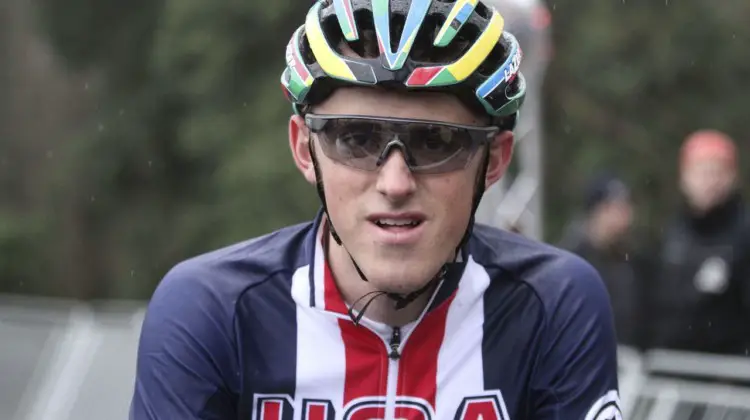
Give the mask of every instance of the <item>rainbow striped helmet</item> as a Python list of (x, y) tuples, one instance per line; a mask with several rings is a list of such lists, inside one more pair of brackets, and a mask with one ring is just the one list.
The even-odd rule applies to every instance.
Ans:
[(319, 0), (309, 10), (305, 23), (295, 31), (287, 47), (286, 56), (287, 66), (281, 77), (282, 87), (298, 113), (303, 113), (306, 107), (321, 102), (334, 88), (342, 86), (386, 86), (393, 89), (446, 91), (456, 95), (471, 108), (499, 119), (515, 117), (525, 98), (525, 81), (519, 70), (522, 52), (515, 37), (504, 30), (504, 20), (498, 11), (478, 0)]

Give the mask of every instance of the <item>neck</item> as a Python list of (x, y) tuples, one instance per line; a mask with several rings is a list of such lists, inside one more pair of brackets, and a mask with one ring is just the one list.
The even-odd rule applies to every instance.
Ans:
[[(359, 299), (369, 293), (378, 291), (372, 284), (363, 280), (358, 273), (346, 249), (335, 242), (333, 238), (329, 238), (329, 244), (327, 258), (337, 286), (345, 302), (349, 305), (356, 304), (355, 309), (360, 311), (370, 298)], [(426, 307), (434, 291), (434, 288), (425, 292), (404, 308), (396, 310), (394, 301), (385, 295), (379, 295), (368, 307), (365, 314), (365, 318), (393, 326), (401, 326), (417, 320)]]

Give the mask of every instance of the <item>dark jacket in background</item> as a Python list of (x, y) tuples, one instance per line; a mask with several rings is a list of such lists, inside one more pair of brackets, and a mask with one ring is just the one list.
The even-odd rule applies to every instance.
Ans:
[(747, 355), (750, 344), (750, 219), (740, 197), (737, 193), (723, 204), (701, 217), (692, 216), (686, 209), (665, 229), (658, 270), (651, 288), (649, 307), (649, 347), (726, 354)]
[(596, 268), (607, 288), (609, 294), (614, 316), (616, 332), (619, 344), (641, 349), (645, 346), (646, 336), (644, 303), (645, 299), (645, 291), (644, 287), (648, 282), (644, 275), (648, 272), (646, 260), (633, 251), (633, 247), (625, 243), (616, 248), (601, 250), (594, 247), (586, 236), (583, 222), (578, 221), (571, 225), (559, 246), (581, 256)]

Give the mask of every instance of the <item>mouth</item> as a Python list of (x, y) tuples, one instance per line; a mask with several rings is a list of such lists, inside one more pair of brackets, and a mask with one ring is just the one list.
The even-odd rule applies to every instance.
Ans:
[(418, 226), (422, 223), (421, 220), (389, 219), (378, 219), (373, 222), (378, 226), (383, 229), (409, 229), (414, 228)]
[(403, 213), (399, 214), (376, 214), (367, 218), (372, 223), (383, 229), (411, 229), (419, 226), (425, 221), (425, 216), (419, 213)]
[(380, 214), (369, 217), (368, 220), (377, 230), (384, 241), (390, 243), (404, 243), (411, 242), (417, 239), (420, 231), (426, 220), (424, 215), (417, 213), (406, 213), (402, 214)]

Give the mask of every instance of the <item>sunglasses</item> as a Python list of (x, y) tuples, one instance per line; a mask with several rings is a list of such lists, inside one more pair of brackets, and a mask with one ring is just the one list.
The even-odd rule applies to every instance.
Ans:
[(410, 170), (415, 173), (430, 174), (447, 173), (465, 168), (480, 147), (490, 142), (500, 131), (499, 127), (469, 126), (421, 120), (395, 118), (335, 115), (325, 115), (307, 114), (304, 119), (310, 131), (315, 134), (323, 152), (328, 158), (347, 166), (366, 171), (375, 171), (383, 164), (394, 147), (400, 149)]

